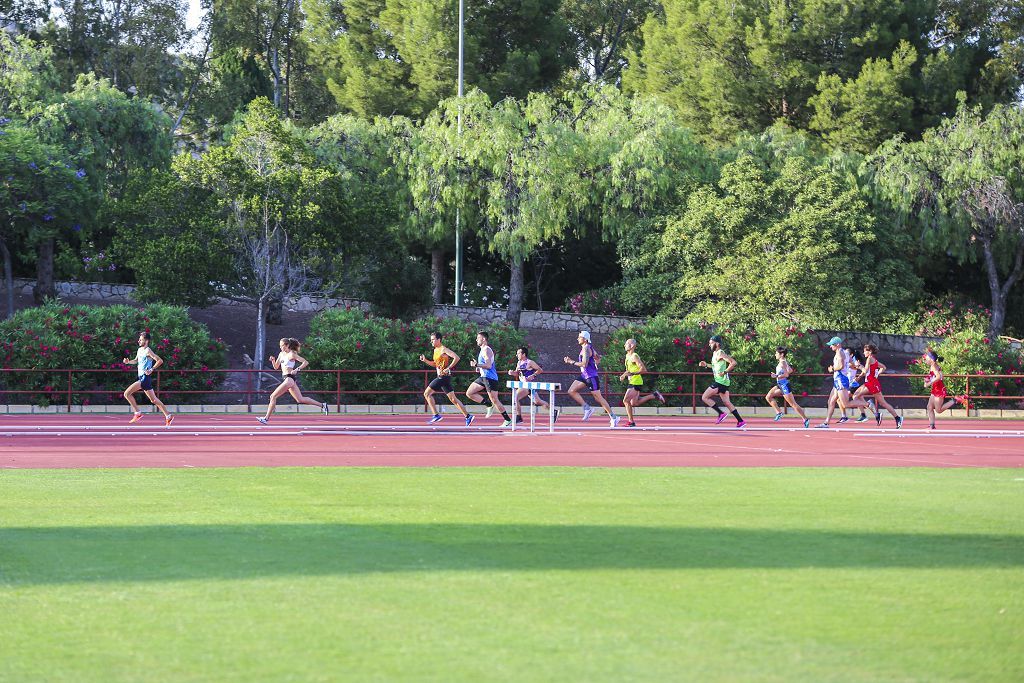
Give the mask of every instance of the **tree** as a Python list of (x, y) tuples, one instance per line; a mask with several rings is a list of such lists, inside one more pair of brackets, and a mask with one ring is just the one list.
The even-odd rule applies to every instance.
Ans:
[(819, 160), (791, 146), (792, 139), (761, 142), (761, 150), (741, 151), (735, 161), (726, 163), (716, 186), (705, 186), (690, 194), (684, 212), (668, 221), (658, 256), (661, 271), (674, 274), (672, 313), (693, 313), (711, 321), (725, 323), (770, 320), (785, 317), (810, 325), (871, 327), (880, 324), (887, 315), (916, 303), (921, 284), (898, 254), (899, 235), (878, 227), (857, 187)]
[(984, 118), (978, 107), (969, 107), (962, 100), (956, 114), (925, 134), (919, 142), (909, 142), (898, 136), (884, 144), (869, 161), (880, 191), (911, 219), (922, 227), (929, 246), (940, 251), (949, 251), (962, 263), (982, 262), (990, 291), (992, 318), (989, 332), (993, 337), (1003, 333), (1007, 300), (1024, 272), (1024, 136), (1024, 113), (1019, 106), (997, 106)]
[(279, 113), (267, 99), (261, 97), (250, 104), (227, 145), (214, 147), (197, 159), (188, 154), (175, 158), (175, 171), (184, 181), (214, 193), (232, 267), (222, 282), (226, 296), (257, 305), (255, 356), (256, 369), (263, 369), (265, 349), (265, 311), (271, 300), (314, 290), (319, 286), (305, 265), (305, 255), (319, 246), (316, 232), (307, 230), (319, 217), (322, 203), (336, 190), (331, 171), (318, 166), (303, 141), (286, 126)]
[(653, 0), (563, 0), (560, 6), (560, 15), (568, 28), (574, 44), (579, 81), (617, 83), (628, 64), (627, 54), (637, 52), (640, 48), (640, 29), (648, 17), (658, 9), (658, 3)]
[[(643, 46), (623, 78), (626, 90), (659, 96), (702, 138), (728, 144), (740, 131), (762, 131), (780, 118), (798, 129), (807, 129), (816, 111), (821, 111), (823, 131), (829, 133), (839, 126), (847, 131), (838, 140), (850, 138), (857, 111), (872, 117), (886, 116), (894, 106), (904, 133), (917, 136), (955, 106), (953, 94), (959, 89), (967, 91), (971, 98), (988, 103), (1013, 99), (1021, 83), (1019, 33), (993, 28), (1007, 25), (999, 16), (1020, 14), (1019, 0), (979, 0), (962, 4), (985, 7), (972, 12), (944, 0), (893, 3), (886, 0), (771, 0), (666, 0), (663, 15), (651, 15), (643, 27)], [(914, 102), (908, 113), (900, 98), (908, 98)], [(911, 47), (918, 58), (908, 62)], [(816, 108), (810, 100), (821, 92)], [(830, 112), (841, 120), (826, 121)]]

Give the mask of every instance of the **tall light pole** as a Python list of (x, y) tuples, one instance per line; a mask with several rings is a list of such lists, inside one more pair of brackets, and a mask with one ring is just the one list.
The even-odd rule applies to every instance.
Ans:
[[(464, 0), (459, 0), (459, 15), (458, 54), (458, 77), (457, 96), (459, 100), (457, 119), (457, 136), (461, 138), (462, 124), (463, 74), (464, 60)], [(455, 306), (462, 306), (463, 268), (462, 242), (460, 220), (460, 207), (456, 206), (455, 223), (455, 247), (456, 253), (455, 276)]]

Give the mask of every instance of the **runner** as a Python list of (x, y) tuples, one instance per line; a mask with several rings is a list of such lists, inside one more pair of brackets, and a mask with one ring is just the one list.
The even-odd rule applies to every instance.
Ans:
[[(860, 414), (856, 422), (866, 422), (868, 418), (865, 410), (865, 406), (855, 405), (858, 391), (862, 388), (860, 381), (863, 377), (864, 359), (859, 350), (844, 347), (843, 351), (847, 361), (846, 374), (850, 384), (851, 402), (847, 404), (847, 408), (852, 407), (858, 407)], [(838, 422), (843, 423), (849, 420), (844, 409), (841, 418)], [(870, 399), (866, 405), (871, 408), (873, 412), (877, 412)]]
[(468, 428), (472, 423), (473, 417), (457, 397), (451, 382), (451, 371), (460, 359), (458, 355), (444, 345), (442, 341), (442, 333), (433, 331), (430, 336), (430, 341), (433, 348), (433, 361), (420, 354), (419, 360), (436, 369), (437, 377), (431, 381), (423, 393), (427, 405), (433, 416), (428, 420), (428, 424), (434, 424), (443, 418), (433, 397), (435, 393), (443, 393), (465, 418), (465, 424)]
[(625, 361), (625, 372), (619, 377), (623, 381), (628, 381), (628, 387), (622, 401), (627, 413), (626, 427), (635, 427), (634, 408), (652, 400), (657, 400), (664, 404), (666, 403), (664, 396), (657, 390), (645, 393), (645, 386), (643, 375), (648, 372), (647, 368), (636, 352), (637, 340), (631, 338), (625, 342), (624, 347), (626, 352)]
[(843, 340), (836, 335), (828, 341), (827, 346), (834, 352), (832, 364), (828, 368), (833, 374), (833, 387), (828, 400), (828, 411), (825, 421), (815, 428), (828, 428), (837, 403), (844, 413), (839, 421), (840, 425), (849, 419), (845, 414), (845, 410), (851, 399), (849, 394), (850, 384), (848, 369), (850, 356), (846, 353), (842, 347)]
[(709, 346), (712, 350), (712, 360), (710, 364), (703, 360), (699, 362), (699, 367), (711, 367), (713, 375), (713, 380), (710, 386), (703, 393), (702, 400), (707, 406), (713, 408), (718, 414), (715, 424), (720, 424), (726, 417), (726, 413), (714, 402), (714, 397), (718, 396), (729, 411), (737, 420), (736, 428), (741, 428), (747, 424), (740, 416), (738, 412), (729, 399), (729, 388), (731, 384), (729, 374), (737, 365), (736, 361), (723, 350), (723, 339), (718, 335), (710, 337)]
[(882, 418), (881, 409), (886, 409), (893, 417), (896, 423), (896, 428), (901, 429), (903, 422), (903, 417), (898, 415), (896, 411), (886, 400), (882, 392), (879, 376), (887, 370), (886, 366), (877, 360), (878, 348), (873, 344), (868, 344), (863, 347), (865, 359), (863, 376), (864, 384), (855, 392), (854, 404), (861, 402), (863, 396), (868, 396), (868, 402), (873, 401), (877, 408), (873, 408), (876, 424), (881, 425)]
[(131, 424), (141, 420), (143, 416), (134, 398), (134, 394), (141, 390), (164, 416), (165, 426), (169, 427), (175, 417), (168, 412), (164, 403), (157, 398), (153, 385), (151, 375), (153, 371), (160, 367), (163, 363), (162, 359), (148, 346), (151, 338), (149, 332), (140, 332), (137, 341), (139, 347), (135, 359), (124, 358), (122, 362), (128, 365), (137, 365), (138, 380), (127, 388), (123, 394), (134, 413), (128, 424)]
[(503, 427), (510, 427), (512, 422), (510, 417), (500, 400), (498, 392), (499, 386), (493, 350), (489, 345), (489, 338), (486, 332), (481, 331), (477, 333), (476, 342), (480, 350), (477, 360), (471, 360), (470, 365), (478, 370), (479, 375), (471, 384), (466, 393), (467, 398), (477, 403), (483, 402), (488, 408), (488, 417), (492, 408), (496, 407), (504, 419)]
[(271, 394), (266, 413), (263, 417), (256, 418), (260, 423), (266, 425), (276, 408), (278, 398), (288, 392), (298, 404), (316, 405), (320, 407), (321, 411), (325, 416), (329, 414), (327, 402), (319, 402), (311, 398), (303, 396), (298, 380), (298, 374), (308, 366), (308, 361), (298, 354), (302, 346), (296, 338), (281, 338), (279, 342), (280, 352), (277, 357), (271, 356), (269, 360), (275, 370), (280, 370), (282, 374), (282, 381), (279, 385)]
[(783, 416), (783, 409), (777, 404), (776, 399), (781, 396), (800, 416), (803, 420), (805, 429), (809, 427), (810, 421), (804, 410), (797, 402), (791, 388), (789, 379), (793, 372), (793, 368), (788, 361), (788, 349), (784, 347), (777, 347), (775, 355), (778, 362), (775, 372), (771, 373), (772, 377), (776, 379), (776, 384), (766, 395), (765, 399), (776, 412), (775, 421), (781, 420)]
[(944, 360), (930, 347), (926, 347), (925, 359), (929, 364), (929, 373), (923, 384), (931, 389), (927, 405), (927, 415), (930, 429), (936, 429), (936, 414), (944, 412), (949, 409), (957, 403), (962, 403), (966, 410), (968, 403), (968, 396), (962, 395), (953, 397), (949, 395), (943, 380), (943, 374), (939, 364)]
[[(506, 371), (508, 375), (521, 381), (535, 381), (544, 369), (529, 357), (529, 349), (523, 345), (517, 349), (517, 365), (515, 369)], [(522, 422), (521, 400), (529, 395), (532, 403), (553, 412), (553, 419), (557, 421), (559, 411), (541, 398), (536, 390), (529, 390), (522, 388), (516, 391), (514, 405), (514, 409), (517, 423)]]
[(616, 427), (620, 418), (613, 413), (608, 403), (601, 393), (598, 366), (599, 354), (592, 348), (590, 331), (581, 331), (578, 336), (578, 342), (581, 347), (578, 361), (574, 361), (568, 356), (564, 357), (564, 361), (579, 368), (582, 377), (574, 381), (568, 391), (568, 395), (576, 402), (583, 407), (583, 421), (588, 421), (595, 410), (579, 395), (580, 391), (586, 388), (609, 416), (610, 427)]

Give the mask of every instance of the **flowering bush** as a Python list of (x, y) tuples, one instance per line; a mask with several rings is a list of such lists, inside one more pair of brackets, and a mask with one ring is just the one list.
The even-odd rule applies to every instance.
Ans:
[(946, 297), (927, 303), (919, 310), (892, 320), (885, 325), (883, 331), (898, 334), (910, 334), (920, 336), (945, 337), (955, 333), (968, 332), (983, 335), (989, 328), (991, 317), (990, 309), (968, 301)]
[[(431, 359), (430, 332), (441, 332), (445, 344), (461, 357), (453, 384), (461, 394), (476, 374), (468, 362), (478, 354), (475, 339), (478, 331), (486, 330), (496, 357), (499, 374), (515, 364), (515, 349), (526, 342), (521, 331), (505, 323), (482, 326), (451, 318), (425, 317), (408, 323), (401, 320), (379, 317), (352, 309), (332, 309), (321, 312), (313, 319), (304, 355), (310, 362), (311, 369), (377, 370), (416, 370), (410, 373), (372, 372), (340, 375), (341, 389), (351, 403), (419, 403), (426, 382), (436, 376), (435, 371), (418, 360), (420, 353)], [(335, 392), (339, 378), (334, 374), (309, 373), (302, 384), (313, 392)], [(395, 394), (399, 391), (413, 392), (408, 394)], [(460, 374), (466, 370), (473, 374)]]
[[(650, 370), (670, 372), (689, 371), (701, 373), (696, 379), (696, 385), (689, 376), (653, 377), (651, 382), (663, 391), (677, 393), (703, 392), (711, 380), (710, 370), (698, 367), (701, 360), (710, 361), (711, 355), (708, 340), (714, 333), (724, 337), (726, 351), (737, 360), (737, 367), (732, 377), (732, 401), (739, 406), (760, 402), (759, 396), (767, 392), (774, 380), (766, 376), (748, 377), (745, 373), (771, 373), (777, 364), (773, 353), (778, 346), (785, 346), (790, 350), (788, 358), (796, 373), (792, 383), (799, 396), (801, 381), (799, 373), (822, 373), (819, 360), (821, 354), (813, 331), (774, 323), (761, 323), (742, 333), (729, 328), (718, 330), (705, 323), (661, 317), (656, 317), (643, 326), (623, 327), (612, 334), (606, 354), (625, 355), (622, 351), (625, 340), (632, 337), (638, 340), (638, 352)], [(618, 369), (619, 364), (606, 361), (603, 368)], [(812, 387), (818, 382), (809, 378), (806, 387)], [(740, 397), (739, 394), (754, 394), (749, 397)]]
[[(967, 378), (951, 378), (952, 375), (970, 375), (969, 396), (1024, 396), (1024, 359), (1020, 350), (1012, 348), (1000, 339), (989, 339), (985, 333), (968, 330), (951, 334), (934, 348), (943, 359), (941, 365), (947, 390), (953, 395), (967, 394)], [(1009, 408), (1016, 407), (1012, 401), (982, 399), (977, 401), (971, 399), (972, 407), (999, 406)], [(927, 374), (930, 365), (922, 358), (907, 365), (912, 374)], [(923, 378), (911, 378), (910, 383), (914, 390), (924, 395), (928, 394)], [(996, 378), (991, 375), (1017, 375), (1010, 378)]]
[(560, 306), (555, 308), (555, 312), (570, 312), (576, 314), (602, 315), (615, 316), (619, 315), (619, 297), (622, 287), (614, 286), (579, 293), (570, 297)]
[[(189, 318), (185, 308), (154, 304), (141, 309), (125, 305), (106, 306), (66, 305), (53, 298), (41, 306), (23, 310), (0, 324), (0, 348), (4, 368), (22, 368), (47, 371), (5, 373), (5, 388), (35, 393), (8, 395), (7, 401), (43, 404), (66, 401), (68, 374), (60, 370), (70, 368), (97, 369), (109, 372), (73, 373), (71, 380), (73, 390), (108, 392), (73, 396), (76, 403), (117, 401), (124, 388), (135, 381), (136, 367), (122, 363), (122, 359), (136, 357), (138, 332), (149, 331), (152, 337), (151, 348), (165, 361), (159, 372), (161, 392), (185, 392), (218, 387), (224, 379), (222, 375), (205, 372), (210, 368), (223, 368), (225, 347), (221, 340), (211, 338), (207, 329)], [(165, 403), (180, 403), (198, 399), (196, 395), (176, 394), (165, 395)], [(187, 369), (201, 372), (181, 372)]]

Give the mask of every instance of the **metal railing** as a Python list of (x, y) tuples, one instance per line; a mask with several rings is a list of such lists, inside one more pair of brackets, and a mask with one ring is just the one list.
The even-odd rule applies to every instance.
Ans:
[[(302, 375), (308, 382), (303, 391), (323, 400), (328, 393), (337, 408), (347, 403), (366, 403), (366, 399), (393, 396), (400, 399), (393, 403), (419, 403), (422, 392), (437, 373), (430, 367), (417, 369), (304, 370)], [(122, 389), (99, 388), (96, 382), (90, 383), (88, 378), (100, 375), (117, 375), (123, 377), (122, 387), (128, 386), (135, 378), (121, 369), (5, 369), (0, 369), (0, 403), (17, 403), (11, 397), (27, 397), (29, 403), (64, 404), (70, 409), (76, 402), (91, 403), (94, 397), (105, 396), (118, 401)], [(173, 403), (175, 397), (211, 399), (233, 396), (232, 402), (250, 406), (274, 390), (280, 377), (267, 370), (241, 369), (160, 369), (153, 373), (154, 387), (159, 396)], [(1024, 403), (1024, 375), (960, 375), (945, 375), (947, 385), (962, 381), (970, 401)], [(672, 387), (661, 392), (674, 404), (686, 406), (695, 414), (703, 404), (699, 398), (712, 377), (708, 372), (679, 371), (675, 372), (652, 372), (647, 376), (664, 386), (667, 379)], [(799, 401), (811, 404), (827, 399), (828, 395), (819, 391), (830, 384), (831, 373), (807, 373), (794, 377), (793, 384), (811, 382), (816, 392), (801, 391), (796, 394)], [(730, 397), (744, 403), (750, 398), (759, 405), (775, 381), (768, 373), (731, 373), (733, 379), (762, 378), (764, 391), (732, 393)], [(614, 403), (628, 388), (618, 380), (619, 372), (604, 370), (601, 374), (605, 397)], [(972, 383), (986, 387), (1005, 380), (1011, 382), (1011, 394), (971, 394)], [(222, 375), (224, 380), (207, 380), (207, 388), (174, 388), (183, 379), (196, 375)], [(396, 383), (384, 389), (359, 388), (359, 378), (373, 376), (377, 382), (381, 375), (394, 376)], [(17, 388), (20, 378), (31, 373), (44, 375), (51, 383), (41, 387)], [(575, 375), (547, 371), (544, 376), (563, 383), (564, 390), (558, 393), (564, 396)], [(886, 397), (895, 401), (925, 400), (928, 393), (887, 393)], [(890, 374), (882, 379), (891, 388), (894, 381), (925, 378), (919, 374)], [(453, 372), (457, 379), (466, 379), (466, 386), (478, 374), (470, 369)], [(234, 388), (222, 388), (225, 379), (244, 375), (244, 381)], [(334, 381), (308, 381), (326, 377)]]

